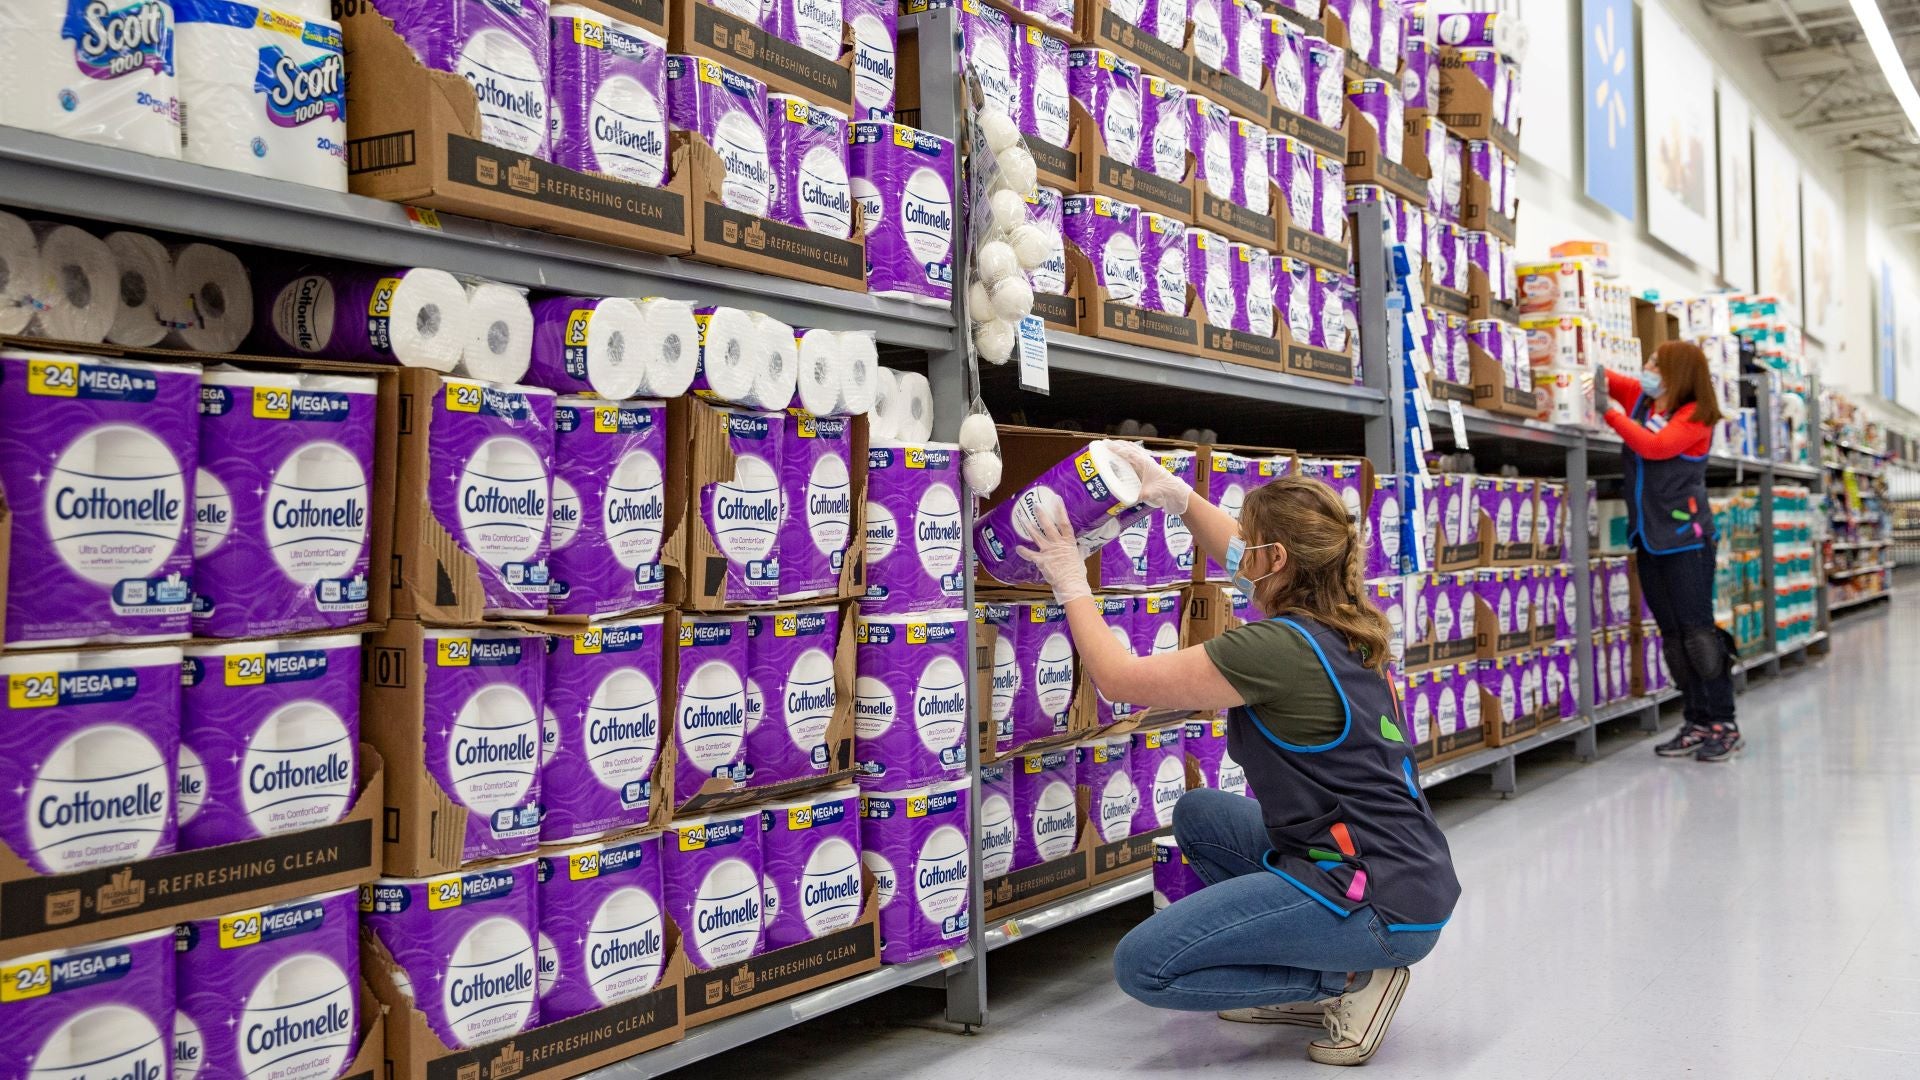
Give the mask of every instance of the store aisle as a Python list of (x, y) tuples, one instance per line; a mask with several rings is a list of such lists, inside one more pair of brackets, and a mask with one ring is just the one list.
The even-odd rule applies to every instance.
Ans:
[[(1739, 701), (1750, 748), (1730, 767), (1657, 760), (1643, 739), (1618, 738), (1601, 762), (1584, 768), (1522, 770), (1522, 796), (1507, 804), (1470, 791), (1441, 800), (1466, 894), (1437, 952), (1418, 967), (1392, 1034), (1365, 1074), (1371, 1078), (1496, 1080), (1834, 1078), (1920, 1077), (1920, 726), (1912, 722), (1920, 695), (1920, 593), (1906, 592), (1885, 609), (1842, 619), (1829, 658), (1756, 686)], [(936, 995), (905, 992), (876, 1003), (860, 1017), (836, 1014), (714, 1063), (727, 1073), (767, 1080), (906, 1080), (1036, 1074), (1051, 1078), (1333, 1075), (1304, 1058), (1305, 1030), (1233, 1026), (1207, 1016), (1157, 1012), (1131, 1002), (1114, 987), (1108, 965), (1114, 941), (1146, 912), (1143, 902), (994, 953), (992, 1026), (969, 1038), (942, 1032)]]

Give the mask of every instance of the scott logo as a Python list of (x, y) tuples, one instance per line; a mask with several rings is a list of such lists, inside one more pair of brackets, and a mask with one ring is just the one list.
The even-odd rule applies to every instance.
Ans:
[(71, 0), (62, 32), (63, 39), (75, 41), (75, 61), (84, 74), (97, 79), (113, 79), (145, 68), (160, 74), (172, 74), (172, 28), (168, 5), (154, 0), (143, 0), (115, 9), (104, 0)]
[(276, 46), (261, 49), (254, 90), (265, 95), (268, 116), (277, 127), (294, 127), (318, 119), (343, 120), (345, 107), (345, 73), (343, 56), (331, 52), (305, 64), (297, 63)]

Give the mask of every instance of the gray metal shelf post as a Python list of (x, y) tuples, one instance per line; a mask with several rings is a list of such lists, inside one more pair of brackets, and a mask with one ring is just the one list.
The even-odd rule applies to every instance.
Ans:
[(1593, 621), (1590, 566), (1590, 518), (1585, 492), (1587, 480), (1587, 452), (1584, 438), (1568, 450), (1566, 459), (1564, 504), (1568, 507), (1567, 530), (1562, 547), (1571, 564), (1576, 588), (1575, 620), (1575, 670), (1577, 674), (1577, 707), (1579, 715), (1588, 719), (1588, 725), (1577, 737), (1575, 755), (1588, 762), (1597, 757), (1597, 748), (1594, 656), (1590, 643)]
[(1358, 204), (1349, 223), (1354, 232), (1359, 292), (1359, 351), (1364, 385), (1385, 395), (1386, 407), (1382, 413), (1371, 415), (1364, 422), (1365, 454), (1378, 472), (1405, 472), (1401, 458), (1405, 442), (1405, 382), (1400, 361), (1400, 328), (1393, 320), (1388, 285), (1393, 279), (1392, 254), (1385, 242), (1383, 210), (1380, 203)]

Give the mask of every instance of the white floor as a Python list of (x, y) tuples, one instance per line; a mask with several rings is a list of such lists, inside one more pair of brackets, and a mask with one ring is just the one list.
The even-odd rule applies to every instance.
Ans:
[[(1443, 786), (1438, 799), (1466, 893), (1436, 953), (1416, 968), (1397, 1022), (1365, 1076), (1486, 1080), (1834, 1078), (1920, 1078), (1920, 593), (1841, 619), (1827, 659), (1789, 663), (1782, 678), (1760, 679), (1739, 701), (1749, 748), (1730, 766), (1657, 760), (1636, 732), (1607, 732), (1598, 764), (1576, 766), (1566, 750), (1543, 750), (1522, 768), (1520, 797), (1503, 803), (1474, 778)], [(769, 1080), (945, 1080), (1002, 1075), (1071, 1078), (1330, 1075), (1304, 1057), (1307, 1030), (1253, 1028), (1138, 1006), (1114, 988), (1108, 966), (1114, 941), (1147, 911), (1144, 901), (993, 953), (989, 1026), (968, 1037), (947, 1030), (936, 993), (908, 990), (815, 1022), (688, 1071)]]

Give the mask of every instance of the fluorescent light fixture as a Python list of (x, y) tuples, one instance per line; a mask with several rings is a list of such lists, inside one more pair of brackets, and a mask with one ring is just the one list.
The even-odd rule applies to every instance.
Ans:
[(1866, 38), (1892, 92), (1902, 109), (1915, 135), (1920, 136), (1920, 91), (1916, 88), (1875, 0), (1850, 0), (1852, 10), (1862, 26)]

